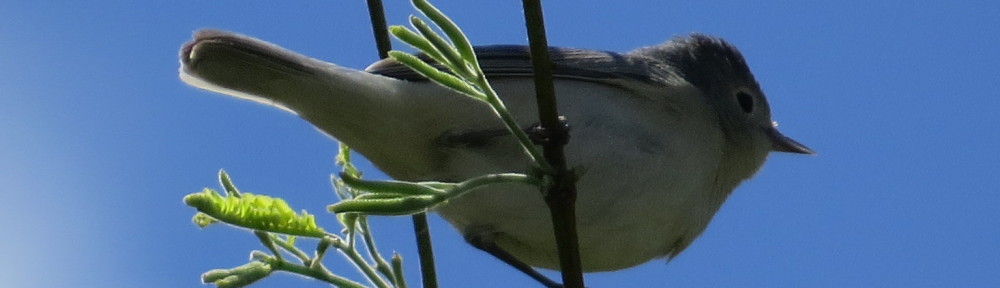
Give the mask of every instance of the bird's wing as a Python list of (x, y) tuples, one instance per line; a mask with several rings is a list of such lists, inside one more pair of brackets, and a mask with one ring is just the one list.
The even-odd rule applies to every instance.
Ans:
[[(612, 52), (565, 48), (550, 47), (549, 51), (553, 64), (553, 77), (560, 79), (572, 79), (613, 84), (621, 83), (621, 81), (636, 81), (648, 84), (654, 84), (662, 75), (663, 68), (661, 64), (651, 60)], [(484, 73), (489, 77), (529, 77), (533, 74), (528, 47), (519, 45), (494, 45), (492, 46), (478, 46), (474, 48)], [(368, 67), (366, 71), (372, 73), (399, 79), (414, 81), (423, 81), (427, 79), (391, 58), (381, 60)], [(421, 53), (418, 57), (441, 68), (428, 57)]]

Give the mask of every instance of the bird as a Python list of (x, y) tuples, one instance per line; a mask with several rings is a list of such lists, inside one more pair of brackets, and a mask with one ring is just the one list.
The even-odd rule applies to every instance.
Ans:
[[(765, 95), (741, 53), (731, 43), (716, 37), (695, 33), (673, 37), (666, 42), (621, 53), (581, 49), (549, 47), (559, 111), (571, 130), (565, 150), (567, 165), (577, 172), (576, 220), (582, 269), (586, 272), (611, 271), (632, 267), (657, 259), (671, 259), (686, 249), (704, 230), (726, 199), (740, 183), (756, 174), (771, 152), (814, 154), (812, 150), (777, 131)], [(532, 163), (487, 105), (434, 83), (390, 58), (378, 61), (361, 71), (305, 56), (258, 39), (226, 31), (206, 29), (198, 31), (180, 50), (180, 79), (191, 86), (269, 105), (298, 115), (324, 133), (349, 145), (392, 178), (407, 181), (459, 181), (491, 173), (523, 172), (531, 168)], [(528, 185), (496, 184), (452, 200), (434, 210), (477, 248), (492, 248), (524, 266), (559, 270), (559, 262), (549, 213), (539, 190)], [(474, 50), (486, 76), (522, 129), (538, 124), (529, 48), (517, 45), (475, 46)]]

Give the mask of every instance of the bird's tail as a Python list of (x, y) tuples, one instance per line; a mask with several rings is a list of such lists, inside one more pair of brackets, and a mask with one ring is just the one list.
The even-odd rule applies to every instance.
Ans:
[[(436, 147), (437, 137), (470, 115), (467, 111), (447, 111), (445, 107), (469, 107), (477, 104), (446, 89), (427, 83), (414, 83), (341, 67), (295, 53), (257, 39), (217, 30), (203, 30), (196, 33), (193, 40), (182, 47), (180, 77), (185, 83), (203, 89), (274, 106), (296, 114), (308, 121), (324, 132), (352, 146), (385, 171), (396, 178), (421, 178), (421, 169), (434, 166)], [(454, 101), (469, 101), (469, 105), (450, 103)]]

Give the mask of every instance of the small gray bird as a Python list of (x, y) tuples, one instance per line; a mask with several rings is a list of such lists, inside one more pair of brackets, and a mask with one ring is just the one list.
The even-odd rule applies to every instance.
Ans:
[[(568, 165), (579, 171), (577, 213), (580, 252), (584, 271), (611, 271), (635, 266), (656, 258), (677, 256), (701, 233), (733, 189), (759, 169), (771, 151), (811, 154), (811, 150), (776, 131), (765, 96), (738, 50), (721, 39), (695, 34), (622, 54), (608, 52), (550, 47), (560, 112), (567, 118), (571, 136), (566, 151)], [(296, 114), (324, 132), (349, 145), (393, 178), (412, 181), (459, 181), (489, 173), (524, 172), (530, 168), (529, 160), (486, 105), (430, 82), (393, 60), (380, 60), (362, 72), (309, 58), (260, 40), (217, 30), (202, 30), (182, 48), (180, 76), (189, 85), (274, 106)], [(558, 270), (558, 260), (550, 216), (538, 189), (524, 185), (506, 184), (489, 187), (454, 200), (435, 210), (476, 246), (508, 256), (531, 266)], [(475, 48), (483, 70), (521, 127), (531, 127), (537, 119), (529, 54), (525, 46), (486, 46)]]

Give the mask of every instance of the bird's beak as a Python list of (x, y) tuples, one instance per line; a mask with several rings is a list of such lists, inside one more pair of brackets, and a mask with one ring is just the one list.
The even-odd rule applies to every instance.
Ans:
[(816, 153), (814, 151), (802, 144), (782, 134), (774, 127), (767, 127), (765, 132), (770, 139), (772, 146), (771, 151), (803, 154), (807, 154), (811, 155)]

